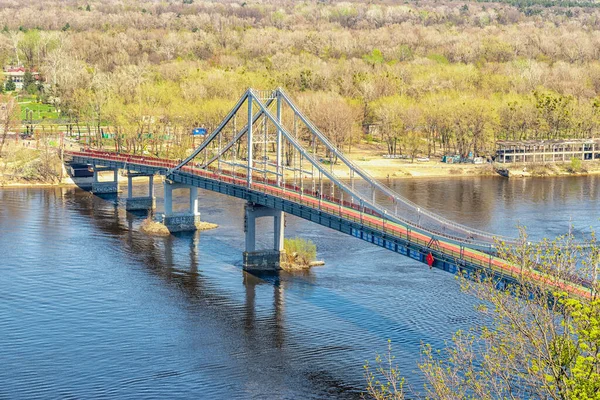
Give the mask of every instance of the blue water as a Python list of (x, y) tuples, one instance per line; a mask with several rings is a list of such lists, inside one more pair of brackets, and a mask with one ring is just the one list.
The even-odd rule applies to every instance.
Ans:
[[(472, 298), (462, 293), (454, 277), (386, 250), (296, 218), (288, 217), (285, 235), (309, 238), (317, 243), (319, 256), (327, 265), (304, 272), (261, 277), (245, 273), (240, 266), (243, 247), (243, 201), (200, 191), (202, 219), (220, 224), (218, 229), (197, 233), (183, 233), (164, 238), (150, 237), (138, 231), (144, 214), (128, 214), (114, 197), (100, 198), (78, 189), (0, 189), (0, 398), (259, 398), (359, 398), (364, 385), (362, 365), (386, 349), (387, 339), (392, 339), (396, 359), (410, 386), (419, 391), (424, 383), (417, 367), (421, 342), (440, 347), (457, 331), (479, 323)], [(468, 225), (505, 234), (514, 233), (517, 222), (525, 224), (534, 238), (564, 233), (571, 222), (578, 233), (600, 228), (598, 203), (600, 179), (593, 177), (513, 180), (482, 178), (399, 180), (392, 185), (415, 202)], [(260, 245), (269, 244), (270, 221), (259, 221)], [(157, 189), (159, 211), (162, 191)]]

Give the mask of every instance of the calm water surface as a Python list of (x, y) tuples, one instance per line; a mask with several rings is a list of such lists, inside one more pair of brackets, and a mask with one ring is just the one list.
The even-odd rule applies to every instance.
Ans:
[[(364, 385), (362, 364), (386, 348), (387, 338), (392, 338), (398, 363), (414, 389), (420, 390), (423, 381), (417, 369), (421, 341), (440, 347), (457, 330), (478, 324), (471, 297), (461, 293), (453, 276), (350, 237), (289, 216), (285, 235), (308, 237), (317, 243), (319, 256), (327, 265), (305, 273), (261, 277), (243, 273), (240, 263), (243, 246), (243, 201), (200, 191), (202, 219), (220, 224), (217, 230), (153, 239), (137, 231), (144, 214), (127, 214), (114, 198), (100, 198), (78, 189), (0, 189), (0, 398), (316, 398), (358, 398)], [(421, 205), (468, 225), (505, 234), (513, 234), (518, 223), (526, 225), (534, 238), (564, 233), (572, 222), (577, 233), (599, 228), (600, 177), (573, 178), (508, 180), (489, 178), (402, 180), (389, 183), (397, 190)], [(257, 228), (266, 233), (260, 240), (265, 247), (270, 241), (268, 221)]]

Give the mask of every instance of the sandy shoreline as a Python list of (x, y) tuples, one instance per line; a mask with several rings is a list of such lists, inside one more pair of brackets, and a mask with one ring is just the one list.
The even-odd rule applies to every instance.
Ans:
[(29, 187), (36, 188), (54, 188), (69, 187), (73, 187), (78, 186), (74, 183), (63, 183), (65, 182), (57, 183), (35, 183), (13, 182), (7, 182), (5, 183), (0, 183), (0, 189), (19, 188), (25, 188)]
[[(2, 181), (2, 177), (0, 175), (0, 189), (4, 188), (37, 187), (41, 188), (48, 187), (58, 188), (63, 187), (91, 187), (94, 178), (89, 177), (83, 178), (77, 178), (77, 183), (69, 176), (65, 177), (61, 182), (52, 183), (36, 182), (10, 181)], [(120, 183), (127, 182), (127, 176), (118, 175), (118, 182)], [(135, 182), (139, 180), (147, 183), (146, 177), (132, 177), (133, 181)]]
[[(575, 171), (570, 170), (570, 163), (526, 164), (493, 164), (489, 163), (479, 164), (447, 164), (440, 161), (411, 162), (406, 160), (398, 160), (375, 157), (362, 157), (361, 159), (352, 161), (374, 178), (379, 180), (394, 179), (443, 178), (470, 177), (478, 177), (485, 176), (496, 177), (500, 176), (495, 169), (508, 169), (510, 178), (535, 177), (580, 176), (600, 174), (600, 162), (596, 161), (584, 162), (581, 170)], [(334, 173), (343, 178), (349, 178), (348, 170), (339, 162), (334, 167)]]
[[(353, 160), (356, 165), (365, 170), (368, 174), (377, 179), (392, 179), (401, 178), (411, 179), (418, 178), (441, 177), (480, 176), (491, 176), (498, 175), (490, 164), (447, 164), (435, 161), (417, 162), (412, 163), (404, 160), (393, 160), (378, 158), (371, 159)], [(335, 174), (343, 178), (349, 178), (349, 174), (347, 169), (338, 164), (334, 168)]]

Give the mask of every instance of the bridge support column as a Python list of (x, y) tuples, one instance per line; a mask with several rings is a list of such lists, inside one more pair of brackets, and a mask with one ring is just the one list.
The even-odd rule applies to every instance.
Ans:
[[(281, 211), (250, 203), (245, 204), (245, 250), (243, 254), (243, 266), (245, 270), (262, 271), (275, 271), (280, 270), (286, 259), (284, 248), (284, 213)], [(256, 219), (262, 217), (273, 217), (274, 225), (274, 230), (273, 249), (256, 250)]]
[[(95, 165), (93, 167), (94, 172), (93, 174), (92, 193), (97, 194), (110, 194), (118, 192), (118, 168), (106, 167), (99, 167)], [(106, 171), (113, 171), (113, 181), (99, 181), (99, 173)]]
[[(143, 210), (151, 210), (155, 208), (155, 204), (153, 175), (146, 174), (142, 173), (136, 173), (128, 172), (128, 195), (126, 201), (126, 211)], [(132, 188), (133, 178), (139, 176), (147, 176), (149, 181), (148, 185), (148, 196), (144, 197), (134, 197), (132, 193), (133, 192)]]
[[(197, 224), (200, 223), (200, 213), (198, 210), (198, 195), (196, 187), (187, 185), (174, 183), (165, 179), (164, 184), (164, 207), (165, 211), (162, 217), (162, 223), (168, 228), (170, 232), (193, 231), (197, 229)], [(188, 211), (180, 212), (173, 212), (173, 190), (177, 189), (189, 189), (189, 207)]]

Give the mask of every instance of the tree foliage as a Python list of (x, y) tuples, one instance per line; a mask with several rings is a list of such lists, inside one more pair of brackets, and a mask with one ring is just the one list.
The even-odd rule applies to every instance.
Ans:
[(12, 91), (16, 90), (16, 85), (12, 78), (9, 78), (5, 83), (5, 90), (8, 91)]
[[(516, 283), (508, 285), (491, 277), (481, 275), (478, 279), (462, 279), (462, 288), (479, 300), (476, 308), (481, 315), (482, 324), (467, 331), (458, 331), (445, 349), (436, 349), (426, 343), (423, 348), (423, 359), (419, 366), (426, 379), (425, 389), (428, 399), (521, 399), (525, 398), (548, 399), (598, 399), (600, 392), (600, 301), (597, 278), (600, 261), (600, 246), (593, 234), (587, 246), (577, 246), (570, 235), (532, 245), (523, 230), (519, 245), (501, 247), (499, 256), (522, 270)], [(585, 283), (591, 299), (559, 289), (564, 282)], [(545, 279), (534, 278), (533, 272), (544, 275)], [(377, 395), (373, 398), (391, 398)]]
[[(313, 119), (321, 121), (341, 147), (358, 142), (360, 126), (381, 125), (381, 139), (390, 155), (416, 149), (417, 154), (449, 153), (490, 155), (497, 139), (547, 139), (597, 137), (600, 131), (599, 107), (600, 75), (598, 29), (600, 10), (586, 2), (535, 2), (500, 4), (442, 2), (380, 3), (330, 1), (284, 2), (269, 0), (260, 3), (223, 1), (217, 5), (209, 1), (140, 2), (49, 0), (42, 11), (32, 2), (0, 1), (0, 58), (4, 65), (23, 65), (40, 71), (48, 84), (43, 96), (56, 105), (77, 131), (88, 132), (100, 146), (101, 129), (118, 136), (115, 140), (132, 151), (190, 151), (184, 133), (195, 124), (208, 127), (214, 123), (213, 111), (229, 108), (246, 87), (268, 88), (283, 86), (293, 97), (320, 98), (323, 107), (311, 109)], [(160, 142), (152, 129), (161, 131), (160, 138), (177, 137), (174, 147)], [(329, 111), (343, 113), (346, 121), (323, 116)], [(33, 94), (36, 88), (29, 83), (24, 89)]]

